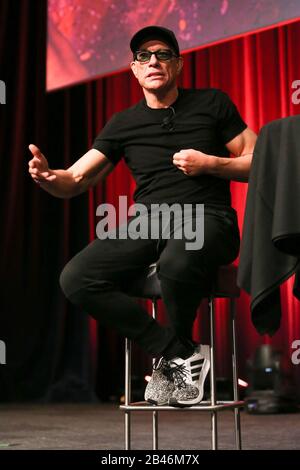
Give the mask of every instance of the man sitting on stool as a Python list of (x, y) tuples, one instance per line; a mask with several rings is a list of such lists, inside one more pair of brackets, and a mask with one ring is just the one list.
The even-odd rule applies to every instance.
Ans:
[[(147, 352), (157, 358), (152, 378), (146, 388), (145, 397), (149, 402), (160, 405), (169, 404), (179, 406), (197, 404), (202, 400), (204, 381), (210, 367), (209, 346), (195, 344), (192, 340), (192, 328), (200, 300), (210, 292), (212, 282), (219, 266), (230, 263), (236, 258), (239, 250), (239, 234), (236, 213), (231, 206), (229, 180), (247, 181), (256, 136), (242, 120), (235, 106), (226, 94), (217, 89), (182, 89), (177, 87), (176, 80), (184, 64), (174, 33), (164, 27), (150, 26), (139, 30), (129, 43), (133, 56), (131, 68), (144, 92), (144, 98), (135, 105), (114, 115), (96, 138), (91, 149), (66, 170), (51, 170), (44, 156), (34, 144), (29, 146), (34, 158), (29, 163), (29, 172), (36, 183), (55, 197), (69, 198), (85, 191), (103, 179), (124, 156), (137, 185), (133, 199), (146, 209), (142, 215), (148, 227), (159, 222), (159, 205), (192, 206), (188, 219), (199, 226), (197, 205), (204, 205), (204, 245), (197, 249), (186, 249), (186, 232), (181, 230), (182, 236), (178, 238), (178, 232), (187, 221), (174, 214), (174, 226), (167, 240), (163, 235), (164, 227), (157, 238), (145, 237), (137, 239), (130, 237), (130, 223), (124, 224), (119, 231), (119, 236), (95, 240), (68, 262), (61, 275), (60, 281), (62, 289), (69, 300), (105, 325), (113, 327), (121, 334), (135, 341)], [(170, 327), (162, 326), (128, 295), (125, 288), (153, 262), (157, 262), (157, 270), (161, 285), (162, 296), (170, 321)], [(240, 158), (229, 158), (231, 153)]]

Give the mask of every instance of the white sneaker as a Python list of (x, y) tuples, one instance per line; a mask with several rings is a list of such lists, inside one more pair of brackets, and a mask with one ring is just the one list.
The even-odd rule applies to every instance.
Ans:
[(174, 380), (175, 388), (169, 401), (169, 405), (174, 406), (189, 406), (199, 404), (203, 398), (205, 380), (210, 368), (210, 349), (209, 345), (200, 345), (197, 346), (193, 355), (186, 359), (176, 358), (169, 362), (172, 368), (172, 372)]

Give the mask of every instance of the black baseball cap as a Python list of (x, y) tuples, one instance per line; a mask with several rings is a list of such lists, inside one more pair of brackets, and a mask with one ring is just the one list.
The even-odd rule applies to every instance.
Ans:
[(134, 34), (130, 42), (130, 47), (132, 52), (135, 53), (139, 48), (141, 44), (149, 40), (156, 39), (160, 39), (171, 47), (178, 56), (180, 55), (178, 42), (174, 33), (170, 30), (164, 27), (160, 26), (148, 26), (143, 28)]

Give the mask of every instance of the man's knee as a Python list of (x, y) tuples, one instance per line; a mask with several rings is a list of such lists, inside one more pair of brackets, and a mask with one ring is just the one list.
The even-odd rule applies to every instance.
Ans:
[(114, 287), (114, 283), (110, 278), (105, 271), (99, 268), (95, 274), (94, 270), (89, 269), (89, 267), (85, 262), (78, 259), (78, 255), (67, 263), (60, 275), (59, 282), (62, 290), (66, 297), (74, 304), (83, 304), (90, 295), (92, 291), (97, 291), (97, 295), (106, 292)]
[(81, 274), (75, 263), (71, 259), (66, 265), (60, 275), (59, 282), (62, 290), (66, 297), (69, 298), (72, 294), (73, 293), (80, 288), (80, 280), (82, 275), (82, 271)]

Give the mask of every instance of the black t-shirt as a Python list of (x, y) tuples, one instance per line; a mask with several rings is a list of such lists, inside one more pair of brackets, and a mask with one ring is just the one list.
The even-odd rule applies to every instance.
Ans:
[(172, 106), (174, 113), (171, 108), (149, 108), (144, 99), (133, 106), (114, 115), (95, 139), (93, 147), (103, 153), (115, 165), (123, 156), (136, 182), (136, 189), (134, 195), (134, 200), (143, 204), (160, 203), (204, 203), (214, 205), (230, 206), (231, 202), (230, 191), (230, 181), (208, 175), (190, 176), (186, 175), (172, 163), (173, 154), (184, 149), (193, 149), (201, 151), (207, 154), (222, 157), (228, 157), (229, 153), (225, 145), (247, 127), (239, 114), (235, 105), (225, 93), (217, 89), (179, 89), (179, 94)]

